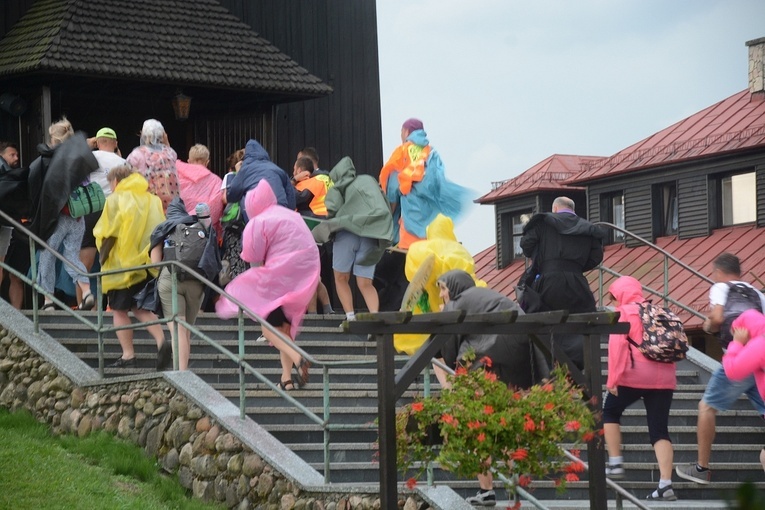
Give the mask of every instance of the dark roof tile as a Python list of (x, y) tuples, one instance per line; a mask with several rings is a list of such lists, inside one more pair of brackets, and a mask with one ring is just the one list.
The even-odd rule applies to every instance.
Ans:
[(146, 0), (38, 0), (0, 42), (0, 76), (15, 76), (28, 73), (66, 72), (92, 76), (175, 82), (186, 85), (244, 90), (311, 97), (329, 94), (332, 89), (265, 40), (214, 0), (155, 1)]

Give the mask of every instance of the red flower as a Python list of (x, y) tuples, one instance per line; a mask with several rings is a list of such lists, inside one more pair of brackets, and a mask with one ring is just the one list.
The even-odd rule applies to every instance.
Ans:
[(411, 407), (412, 411), (417, 412), (421, 412), (424, 408), (424, 403), (422, 402), (416, 402), (411, 405)]
[(565, 475), (565, 478), (567, 482), (572, 482), (579, 481), (579, 478), (577, 474), (573, 473), (569, 473)]
[(493, 406), (487, 405), (485, 405), (484, 408), (484, 414), (490, 415), (494, 413), (494, 409)]
[(460, 366), (456, 368), (455, 373), (456, 376), (464, 376), (468, 374), (467, 370), (464, 366)]
[(551, 383), (547, 383), (542, 386), (542, 390), (546, 392), (552, 392), (553, 390), (553, 386)]
[(447, 424), (456, 426), (457, 422), (457, 421), (452, 415), (445, 413), (440, 417), (442, 421)]
[(529, 432), (533, 432), (536, 429), (536, 425), (532, 419), (531, 419), (529, 414), (526, 414), (525, 417), (524, 430)]
[(581, 451), (577, 449), (573, 449), (575, 450), (571, 450), (570, 453), (574, 456), (578, 458), (580, 457)]
[(504, 417), (501, 417), (500, 420), (500, 425), (504, 427), (505, 425), (506, 427), (507, 423)]
[(495, 381), (497, 380), (497, 376), (495, 373), (486, 371), (484, 374), (485, 379), (491, 381)]
[(574, 432), (580, 429), (581, 425), (578, 421), (574, 420), (572, 421), (568, 421), (565, 425), (564, 430), (568, 432)]
[(548, 411), (550, 411), (554, 409), (555, 407), (555, 405), (551, 402), (549, 402), (544, 405), (544, 409)]
[(595, 437), (595, 435), (593, 432), (589, 431), (587, 432), (585, 432), (582, 436), (583, 441), (588, 442), (592, 441)]
[(474, 421), (468, 422), (468, 428), (472, 430), (473, 429), (477, 429), (481, 427), (482, 425), (481, 421), (475, 420)]
[(481, 357), (480, 363), (484, 364), (487, 367), (491, 368), (492, 366), (492, 361), (490, 357), (486, 356), (485, 355), (482, 359)]
[(510, 456), (512, 460), (523, 460), (527, 458), (528, 456), (528, 452), (529, 451), (524, 448), (520, 448), (516, 450), (510, 455)]
[(583, 472), (585, 469), (584, 465), (580, 462), (575, 462), (575, 461), (568, 464), (564, 467), (564, 471), (568, 473), (574, 473)]
[(486, 433), (481, 432), (477, 437), (478, 442), (484, 442), (486, 437), (485, 434)]
[(519, 510), (523, 507), (521, 507), (521, 503), (520, 501), (516, 501), (514, 505), (511, 507), (507, 507), (507, 510)]
[(413, 478), (409, 478), (406, 483), (406, 487), (411, 490), (413, 490), (415, 487), (417, 483), (417, 481), (416, 479), (412, 477)]
[(520, 475), (519, 478), (518, 483), (521, 487), (525, 487), (529, 486), (532, 480), (530, 476), (526, 475)]
[(522, 394), (521, 396), (520, 392), (517, 391), (513, 393), (513, 396), (514, 400), (520, 400), (522, 398)]

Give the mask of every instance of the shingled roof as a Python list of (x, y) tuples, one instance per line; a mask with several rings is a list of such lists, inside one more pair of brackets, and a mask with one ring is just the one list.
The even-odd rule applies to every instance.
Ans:
[(580, 173), (585, 165), (589, 165), (606, 158), (594, 156), (564, 155), (554, 154), (536, 164), (516, 177), (493, 184), (493, 190), (475, 201), (481, 204), (490, 204), (506, 198), (519, 196), (544, 191), (552, 191), (578, 189), (584, 189), (564, 184), (564, 182), (574, 177)]
[(51, 74), (124, 79), (295, 96), (316, 97), (331, 93), (332, 89), (256, 33), (214, 0), (38, 0), (0, 42), (0, 78), (33, 74)]
[(610, 157), (595, 162), (578, 175), (570, 180), (570, 184), (578, 184), (650, 167), (656, 167), (693, 159), (705, 158), (765, 145), (765, 101), (755, 100), (748, 89), (727, 98), (628, 147)]

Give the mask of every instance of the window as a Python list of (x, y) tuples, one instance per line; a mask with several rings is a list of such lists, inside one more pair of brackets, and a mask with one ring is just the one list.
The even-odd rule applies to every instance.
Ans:
[(523, 253), (520, 244), (523, 232), (523, 228), (533, 215), (530, 210), (527, 211), (516, 211), (501, 214), (501, 228), (502, 248), (499, 253), (498, 268), (507, 267), (514, 259), (523, 258)]
[[(624, 230), (625, 226), (625, 218), (624, 195), (622, 191), (617, 193), (603, 194), (601, 200), (601, 219), (605, 222), (611, 223)], [(611, 244), (624, 241), (625, 237), (624, 233), (620, 231), (610, 229), (608, 242)]]
[(520, 214), (512, 215), (512, 230), (513, 252), (513, 258), (519, 258), (523, 257), (523, 253), (520, 242), (523, 234), (523, 228), (529, 221), (532, 215), (531, 213), (524, 213)]
[(745, 173), (726, 176), (720, 180), (721, 214), (721, 226), (727, 226), (752, 222), (756, 221), (756, 207), (757, 203), (756, 194), (756, 180), (754, 172)]
[(656, 237), (674, 235), (678, 234), (678, 205), (677, 186), (676, 182), (657, 184), (654, 189), (654, 203), (658, 205), (654, 212), (659, 216), (654, 218), (654, 230)]

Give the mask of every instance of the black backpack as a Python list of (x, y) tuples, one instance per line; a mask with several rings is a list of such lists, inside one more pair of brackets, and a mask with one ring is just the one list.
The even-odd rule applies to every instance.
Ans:
[[(209, 236), (205, 227), (199, 222), (190, 225), (178, 224), (172, 232), (166, 237), (163, 252), (164, 260), (176, 260), (197, 271), (207, 244)], [(183, 280), (187, 274), (183, 271), (178, 272), (178, 279)]]
[(728, 345), (732, 340), (731, 326), (733, 321), (743, 312), (750, 309), (754, 309), (763, 312), (760, 298), (758, 292), (751, 286), (741, 283), (726, 282), (729, 288), (727, 299), (723, 311), (723, 322), (720, 328), (719, 335), (719, 339), (723, 348), (727, 349)]

